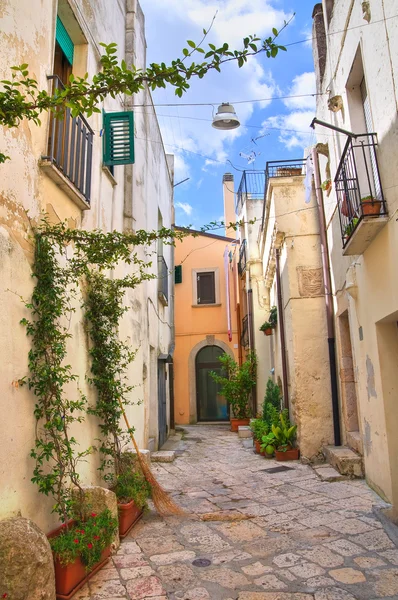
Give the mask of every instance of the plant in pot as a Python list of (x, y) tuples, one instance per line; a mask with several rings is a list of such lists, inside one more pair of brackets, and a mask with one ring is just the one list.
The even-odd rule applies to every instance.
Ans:
[(361, 199), (362, 213), (364, 216), (379, 215), (381, 208), (381, 201), (375, 199), (371, 194), (362, 198)]
[(121, 473), (115, 477), (114, 484), (111, 488), (117, 496), (118, 503), (119, 523), (119, 534), (120, 538), (124, 538), (140, 518), (147, 507), (147, 501), (151, 494), (151, 488), (136, 463), (136, 458), (134, 454), (129, 452), (122, 453), (121, 464)]
[(261, 448), (261, 453), (267, 458), (272, 458), (275, 452), (276, 439), (274, 434), (272, 431), (262, 437), (260, 448)]
[(267, 321), (266, 321), (261, 325), (259, 329), (264, 332), (264, 334), (268, 336), (272, 335), (272, 331), (276, 328), (277, 322), (277, 307), (273, 306), (270, 310), (269, 316)]
[(246, 360), (241, 366), (231, 357), (226, 353), (218, 358), (223, 368), (222, 374), (211, 372), (210, 374), (214, 381), (220, 385), (220, 394), (224, 395), (232, 410), (233, 416), (231, 419), (231, 431), (237, 432), (239, 426), (249, 425), (252, 412), (250, 405), (250, 399), (253, 388), (256, 383), (256, 374), (257, 360), (255, 352), (250, 352)]
[(254, 444), (256, 453), (259, 454), (263, 454), (260, 447), (262, 439), (269, 431), (269, 427), (267, 423), (260, 418), (251, 420), (250, 425), (251, 430), (253, 433)]
[(282, 411), (279, 416), (280, 423), (278, 426), (272, 425), (271, 430), (275, 437), (275, 454), (276, 460), (280, 461), (297, 460), (299, 457), (299, 449), (292, 447), (296, 438), (297, 425), (291, 425), (287, 417), (286, 411)]
[(348, 238), (351, 236), (357, 225), (359, 220), (357, 217), (354, 217), (346, 227), (345, 226), (344, 233), (344, 237)]
[(326, 180), (322, 182), (321, 186), (322, 190), (326, 192), (329, 197), (329, 195), (332, 189), (332, 183), (331, 179), (326, 179)]

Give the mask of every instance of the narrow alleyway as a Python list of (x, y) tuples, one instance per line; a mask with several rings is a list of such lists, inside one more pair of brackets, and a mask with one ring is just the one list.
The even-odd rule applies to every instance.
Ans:
[(163, 519), (150, 511), (133, 530), (111, 562), (75, 596), (79, 600), (149, 599), (154, 600), (329, 600), (374, 600), (387, 597), (398, 600), (398, 550), (372, 511), (372, 506), (382, 506), (384, 502), (361, 481), (323, 483), (310, 467), (296, 463), (287, 463), (288, 470), (276, 473), (269, 470), (282, 464), (255, 455), (251, 449), (245, 449), (237, 436), (221, 426), (186, 427), (185, 450), (173, 463), (153, 465), (153, 469), (160, 482), (175, 496), (176, 501), (193, 515), (185, 519), (174, 517)]

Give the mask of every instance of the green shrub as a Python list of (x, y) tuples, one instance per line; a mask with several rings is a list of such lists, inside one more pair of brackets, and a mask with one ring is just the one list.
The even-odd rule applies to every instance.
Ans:
[(234, 417), (240, 419), (250, 418), (252, 413), (250, 405), (250, 395), (256, 383), (256, 375), (257, 359), (255, 352), (250, 352), (246, 360), (241, 366), (231, 357), (226, 353), (218, 358), (223, 367), (223, 376), (213, 372), (209, 373), (216, 383), (220, 384), (221, 388), (220, 392), (231, 406)]

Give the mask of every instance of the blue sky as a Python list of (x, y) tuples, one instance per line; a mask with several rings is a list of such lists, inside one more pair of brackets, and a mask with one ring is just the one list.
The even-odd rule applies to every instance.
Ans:
[[(203, 79), (194, 81), (189, 91), (180, 99), (175, 96), (173, 89), (155, 91), (154, 104), (210, 103), (216, 109), (219, 102), (232, 102), (243, 126), (230, 132), (220, 132), (211, 127), (212, 106), (157, 106), (157, 112), (166, 150), (174, 154), (176, 163), (175, 184), (189, 176), (190, 180), (175, 188), (176, 224), (197, 227), (223, 217), (222, 174), (232, 172), (235, 178), (235, 191), (239, 184), (241, 173), (233, 169), (227, 160), (240, 169), (263, 169), (267, 160), (278, 160), (302, 157), (304, 148), (314, 142), (314, 135), (309, 126), (315, 111), (315, 100), (312, 96), (261, 102), (238, 102), (277, 96), (312, 94), (315, 90), (311, 41), (293, 45), (272, 60), (263, 55), (253, 58), (241, 69), (231, 64), (225, 67), (221, 74), (211, 73)], [(189, 38), (197, 42), (201, 39), (203, 28), (208, 28), (217, 10), (217, 15), (207, 41), (218, 45), (226, 41), (234, 48), (240, 48), (242, 38), (251, 33), (266, 38), (274, 26), (278, 29), (296, 12), (295, 18), (281, 34), (280, 43), (287, 44), (311, 38), (313, 0), (141, 0), (146, 20), (147, 62), (168, 62), (180, 55)], [(247, 157), (252, 151), (256, 151), (256, 162), (249, 164)]]

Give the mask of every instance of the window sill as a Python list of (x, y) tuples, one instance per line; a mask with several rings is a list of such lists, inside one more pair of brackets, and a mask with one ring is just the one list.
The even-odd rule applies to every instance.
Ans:
[(203, 308), (216, 307), (220, 307), (221, 305), (221, 303), (213, 303), (211, 304), (192, 304), (192, 307), (195, 308)]
[(389, 218), (385, 215), (381, 216), (375, 217), (363, 217), (360, 221), (347, 242), (343, 250), (343, 255), (346, 256), (361, 255), (367, 248), (380, 231), (386, 224)]
[(109, 169), (106, 165), (102, 165), (102, 170), (105, 174), (109, 180), (111, 182), (112, 186), (116, 186), (118, 183), (114, 176), (112, 174)]
[(168, 307), (168, 299), (163, 292), (158, 291), (158, 298), (162, 305), (166, 307), (167, 305)]
[(57, 186), (82, 210), (86, 210), (90, 209), (90, 205), (86, 198), (81, 193), (57, 167), (50, 161), (41, 159), (39, 162), (39, 166), (50, 179), (52, 179)]

